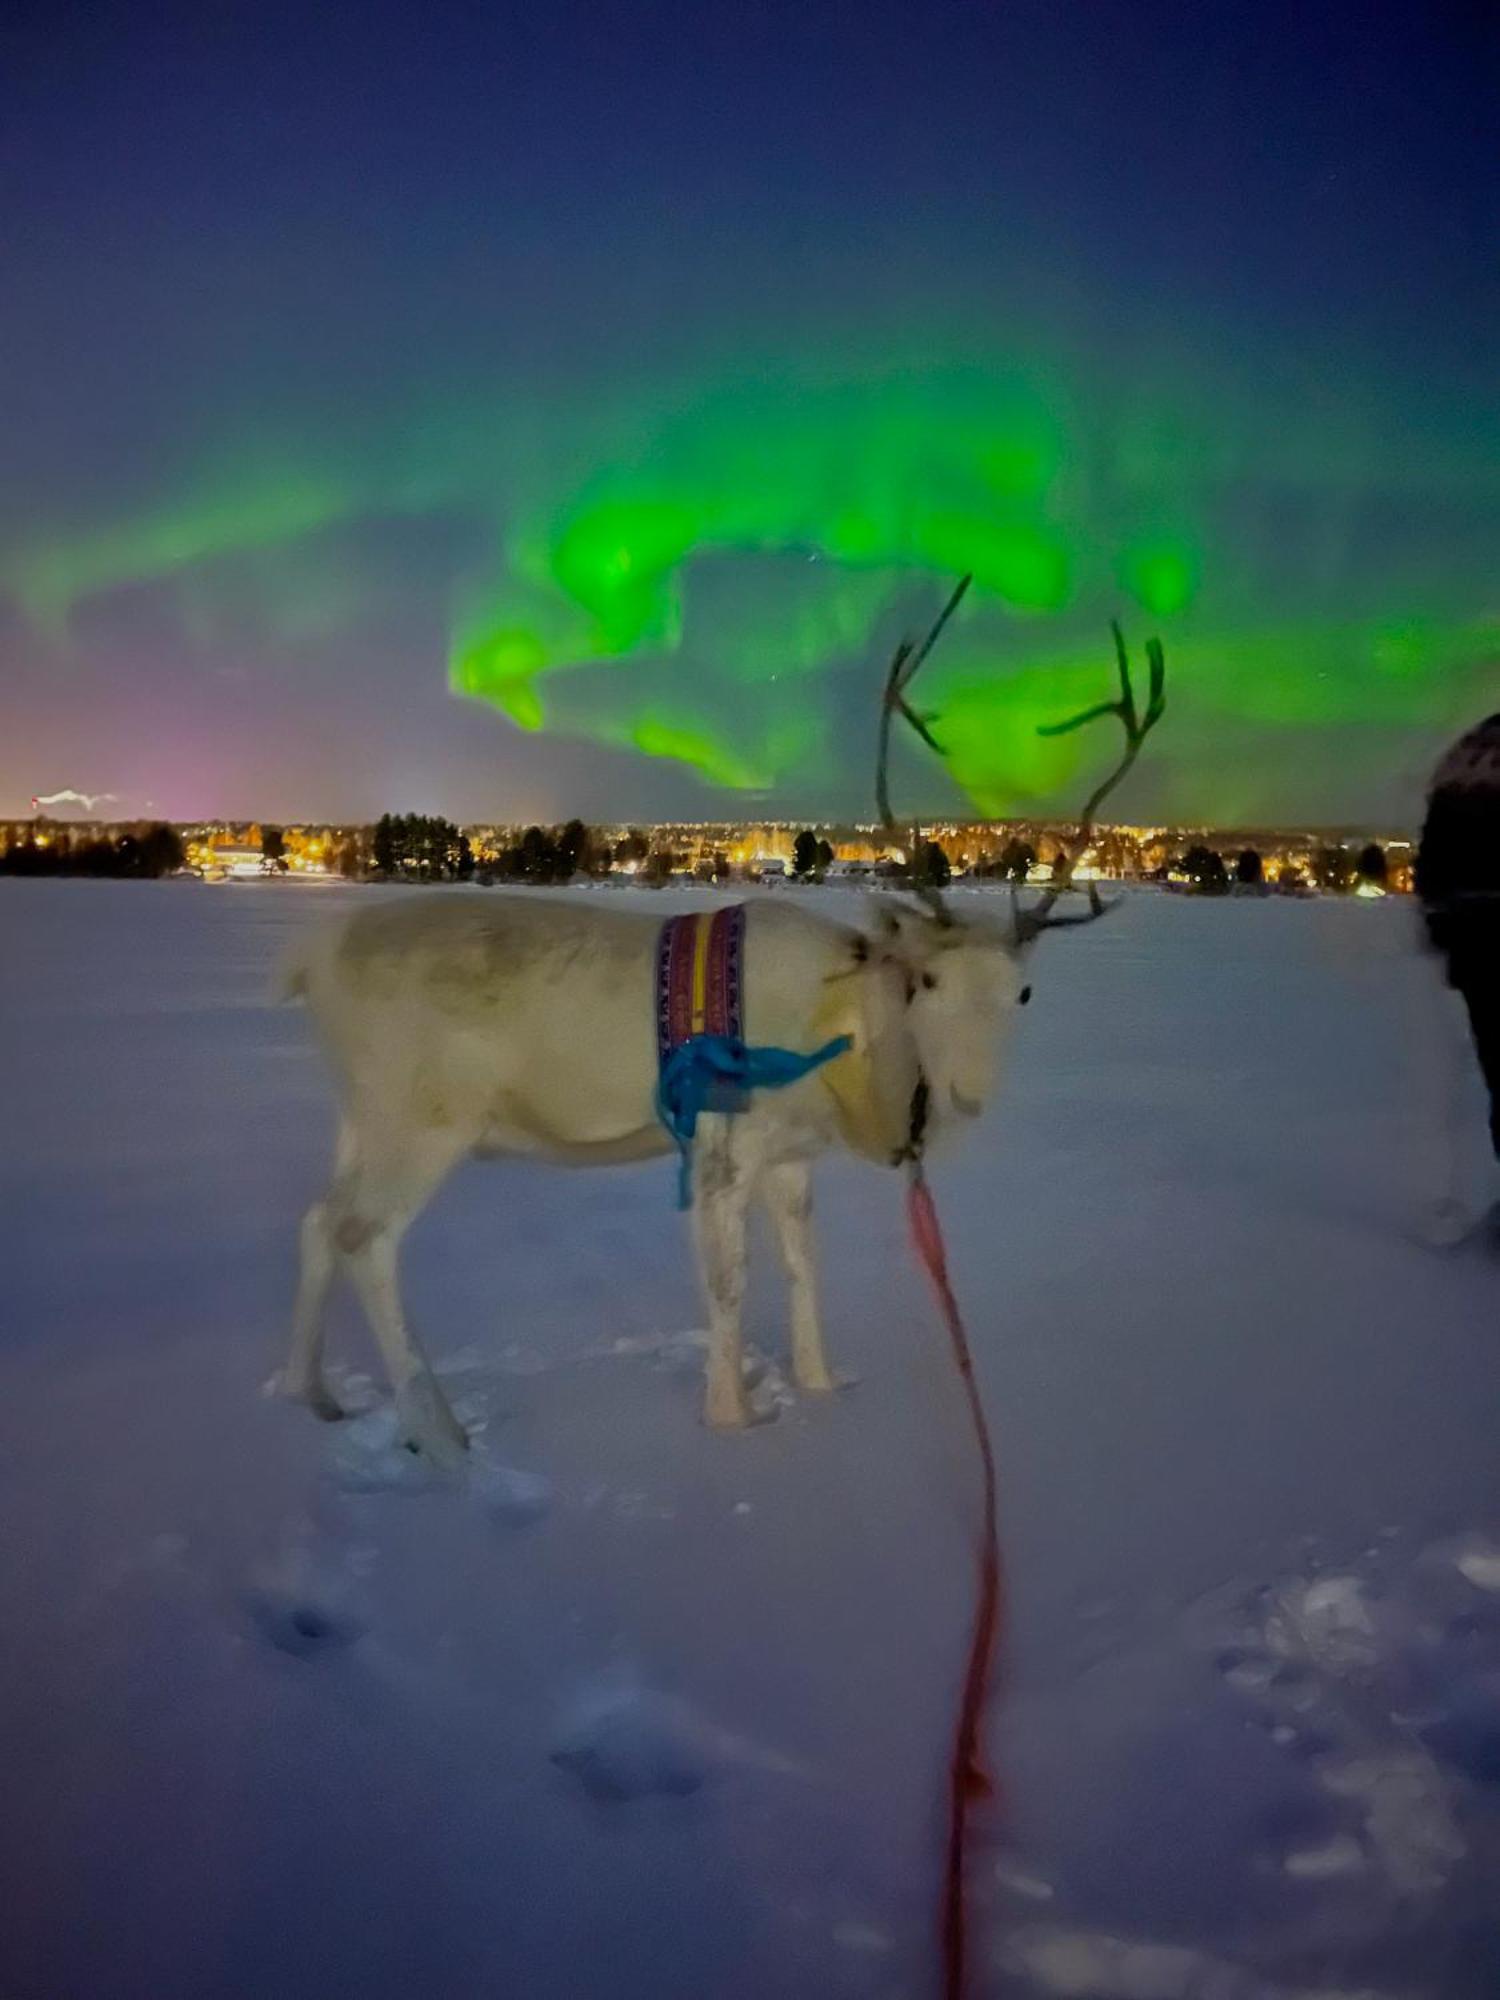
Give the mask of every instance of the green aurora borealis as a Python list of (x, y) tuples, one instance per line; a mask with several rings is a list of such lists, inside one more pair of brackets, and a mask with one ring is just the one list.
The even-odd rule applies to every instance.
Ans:
[[(809, 812), (858, 801), (878, 656), (957, 573), (973, 570), (974, 590), (925, 678), (962, 798), (989, 812), (1065, 803), (1087, 741), (1040, 739), (1035, 727), (1092, 699), (1107, 676), (1106, 619), (1119, 614), (1133, 638), (1161, 631), (1174, 675), (1173, 745), (1153, 791), (1157, 811), (1229, 821), (1276, 810), (1275, 773), (1239, 747), (1287, 731), (1326, 735), (1330, 759), (1386, 756), (1404, 733), (1423, 739), (1494, 696), (1500, 600), (1488, 576), (1500, 487), (1483, 432), (1463, 410), (1401, 419), (1414, 400), (1349, 382), (1210, 385), (1190, 373), (1124, 380), (1075, 357), (1064, 367), (1020, 357), (943, 366), (904, 360), (738, 365), (588, 396), (473, 397), (388, 419), (360, 442), (217, 448), (149, 505), (25, 540), (0, 572), (33, 631), (64, 656), (79, 611), (144, 585), (166, 592), (189, 639), (207, 646), (250, 595), (266, 646), (333, 633), (360, 618), (361, 580), (338, 555), (337, 533), (363, 520), (462, 523), (463, 554), (452, 563), (446, 657), (411, 664), (520, 731), (571, 737), (686, 766), (714, 788), (787, 800)], [(931, 799), (943, 780), (912, 773)]]
[(1109, 621), (1167, 644), (1172, 712), (1117, 804), (1134, 819), (1409, 824), (1445, 738), (1500, 703), (1500, 176), (1493, 169), (1500, 43), (1493, 9), (1266, 0), (1203, 9), (1178, 0), (752, 0), (741, 6), (402, 8), (105, 5), (22, 11), (0, 165), (8, 228), (0, 346), (0, 814), (67, 789), (177, 816), (373, 818), (387, 808), (482, 820), (868, 816), (877, 690), (890, 649), (970, 570), (976, 582), (922, 680), (948, 759), (904, 743), (895, 785), (904, 809), (1066, 812), (1108, 752), (1099, 732), (1046, 740), (1036, 730), (1109, 692)]

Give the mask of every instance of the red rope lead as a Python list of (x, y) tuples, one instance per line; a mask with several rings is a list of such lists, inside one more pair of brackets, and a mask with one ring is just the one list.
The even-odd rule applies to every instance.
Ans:
[(945, 2000), (963, 2000), (969, 1989), (967, 1898), (969, 1826), (971, 1807), (995, 1793), (985, 1762), (983, 1725), (996, 1663), (1001, 1611), (1001, 1576), (997, 1524), (997, 1483), (992, 1445), (961, 1314), (951, 1286), (941, 1228), (920, 1164), (914, 1164), (908, 1190), (909, 1222), (915, 1248), (933, 1283), (965, 1392), (983, 1470), (984, 1512), (980, 1544), (977, 1603), (950, 1763), (950, 1793), (941, 1928)]

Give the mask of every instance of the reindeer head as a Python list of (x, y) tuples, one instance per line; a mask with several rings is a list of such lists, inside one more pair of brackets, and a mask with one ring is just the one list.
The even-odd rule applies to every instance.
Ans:
[(998, 1064), (1014, 1010), (1030, 1001), (1024, 947), (1017, 944), (1009, 923), (974, 917), (961, 920), (913, 906), (885, 904), (877, 914), (877, 949), (905, 980), (905, 1030), (910, 1034), (926, 1090), (922, 1116), (927, 1134), (957, 1119), (978, 1116), (992, 1091)]
[[(1123, 636), (1116, 622), (1113, 630), (1120, 694), (1042, 732), (1059, 736), (1109, 714), (1120, 720), (1125, 740), (1124, 754), (1087, 799), (1066, 853), (1054, 867), (1052, 881), (1037, 902), (1026, 907), (1013, 895), (1007, 917), (957, 916), (937, 888), (909, 879), (907, 886), (920, 903), (887, 906), (879, 915), (880, 945), (905, 976), (908, 1020), (922, 1077), (912, 1117), (914, 1151), (932, 1125), (979, 1113), (988, 1097), (1013, 1009), (1031, 998), (1026, 966), (1031, 946), (1044, 930), (1092, 922), (1110, 909), (1090, 883), (1087, 910), (1054, 915), (1056, 903), (1071, 890), (1073, 872), (1091, 840), (1098, 809), (1127, 773), (1165, 709), (1165, 662), (1160, 640), (1148, 641), (1149, 689), (1144, 711), (1138, 708)], [(876, 772), (876, 801), (884, 827), (906, 843), (890, 806), (888, 775), (892, 718), (899, 713), (930, 748), (942, 754), (927, 717), (911, 708), (905, 692), (970, 585), (965, 576), (920, 645), (904, 642), (896, 650), (887, 676), (881, 713)], [(920, 853), (920, 836), (913, 826), (907, 852)]]

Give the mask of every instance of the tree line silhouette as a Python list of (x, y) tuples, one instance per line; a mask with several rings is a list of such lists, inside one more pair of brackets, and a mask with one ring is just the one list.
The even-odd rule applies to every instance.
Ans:
[[(1365, 884), (1384, 889), (1390, 876), (1386, 852), (1377, 842), (1369, 842), (1355, 856), (1341, 846), (1325, 846), (1315, 851), (1309, 862), (1310, 883), (1298, 867), (1282, 864), (1274, 886), (1284, 891), (1306, 890), (1311, 885), (1326, 894), (1345, 894)], [(1194, 893), (1228, 894), (1232, 886), (1264, 893), (1269, 890), (1262, 857), (1254, 847), (1241, 850), (1234, 860), (1232, 876), (1222, 854), (1201, 843), (1190, 846), (1171, 866)]]
[[(577, 817), (555, 830), (532, 825), (499, 854), (477, 860), (468, 838), (456, 824), (439, 816), (385, 813), (374, 827), (369, 848), (370, 869), (384, 880), (565, 883), (576, 877), (622, 870), (649, 884), (661, 884), (687, 867), (689, 857), (632, 830), (610, 846)], [(29, 829), (0, 850), (0, 875), (41, 877), (62, 876), (150, 879), (172, 874), (186, 865), (185, 845), (173, 825), (155, 821), (111, 835)], [(1357, 851), (1329, 843), (1311, 853), (1306, 872), (1283, 862), (1273, 886), (1284, 891), (1314, 887), (1324, 893), (1345, 894), (1363, 885), (1388, 886), (1387, 854), (1377, 841)], [(1270, 892), (1263, 857), (1251, 846), (1231, 857), (1196, 842), (1157, 873), (1172, 876), (1194, 893)], [(995, 856), (975, 863), (974, 876), (1023, 883), (1038, 860), (1037, 848), (1028, 840), (1012, 836)], [(835, 860), (829, 841), (806, 827), (794, 838), (791, 874), (801, 880), (819, 880)], [(912, 861), (915, 879), (941, 887), (952, 876), (950, 857), (936, 840), (923, 840)], [(289, 865), (284, 830), (267, 824), (260, 837), (266, 872), (284, 873)], [(719, 851), (699, 862), (695, 873), (706, 882), (726, 879), (733, 873), (727, 856)], [(349, 837), (332, 858), (339, 872), (355, 877), (360, 871), (359, 842)]]
[(468, 837), (453, 823), (439, 816), (386, 814), (377, 822), (372, 839), (371, 853), (373, 869), (383, 877), (401, 876), (425, 881), (442, 880), (466, 880), (472, 876), (476, 865)]
[(115, 835), (79, 835), (67, 832), (38, 836), (33, 832), (23, 839), (11, 841), (0, 855), (0, 874), (30, 877), (85, 876), (132, 879), (155, 879), (171, 874), (184, 867), (186, 857), (183, 841), (173, 826), (159, 822)]

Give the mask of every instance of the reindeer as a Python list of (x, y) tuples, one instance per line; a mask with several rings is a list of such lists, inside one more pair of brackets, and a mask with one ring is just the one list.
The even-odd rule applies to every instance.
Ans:
[[(286, 991), (307, 1003), (337, 1082), (340, 1116), (332, 1186), (304, 1215), (290, 1357), (272, 1386), (330, 1421), (344, 1415), (322, 1372), (325, 1305), (337, 1272), (353, 1283), (389, 1377), (405, 1442), (445, 1467), (461, 1463), (467, 1439), (409, 1328), (398, 1287), (398, 1248), (406, 1229), (465, 1157), (518, 1156), (564, 1165), (625, 1164), (672, 1152), (674, 1142), (655, 1112), (654, 967), (660, 918), (645, 911), (525, 891), (481, 896), (421, 896), (380, 903), (317, 937), (291, 970)], [(1107, 908), (1091, 885), (1087, 913), (1054, 916), (1103, 800), (1129, 769), (1163, 709), (1163, 655), (1153, 640), (1149, 702), (1138, 713), (1123, 641), (1115, 628), (1121, 695), (1057, 727), (1056, 734), (1112, 713), (1125, 729), (1125, 755), (1084, 806), (1069, 855), (1036, 906), (1011, 905), (1005, 922), (956, 916), (933, 888), (911, 884), (915, 900), (885, 899), (867, 930), (777, 897), (750, 901), (745, 916), (743, 985), (747, 1041), (802, 1051), (847, 1035), (848, 1052), (787, 1088), (754, 1092), (743, 1111), (704, 1113), (692, 1145), (695, 1231), (709, 1321), (705, 1414), (708, 1425), (732, 1432), (749, 1421), (740, 1343), (748, 1207), (757, 1195), (768, 1209), (789, 1285), (793, 1382), (812, 1396), (837, 1387), (824, 1351), (812, 1241), (810, 1163), (835, 1142), (883, 1166), (901, 1163), (984, 1108), (1014, 1009), (1028, 1000), (1028, 948), (1045, 928), (1091, 921)], [(888, 793), (889, 737), (898, 714), (936, 750), (928, 719), (910, 708), (906, 691), (968, 586), (965, 577), (921, 645), (901, 644), (890, 665), (880, 717), (875, 794), (883, 826), (901, 840)]]

